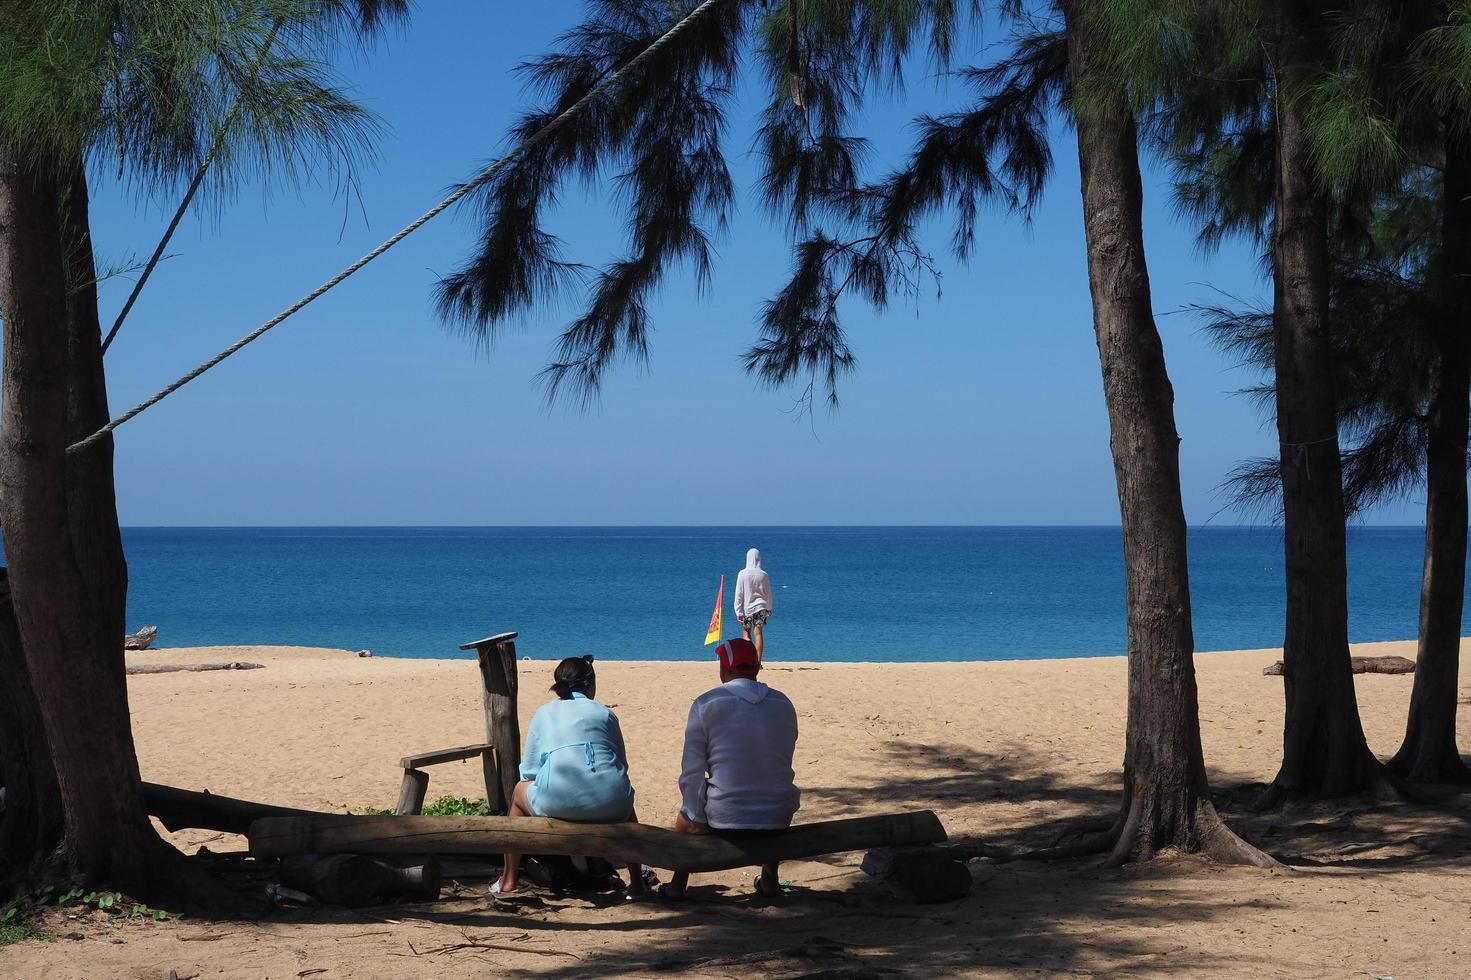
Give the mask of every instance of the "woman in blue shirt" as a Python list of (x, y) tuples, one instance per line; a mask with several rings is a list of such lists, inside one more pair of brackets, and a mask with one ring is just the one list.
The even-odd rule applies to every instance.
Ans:
[[(544, 704), (535, 712), (527, 733), (518, 781), (510, 808), (510, 816), (539, 816), (581, 822), (637, 822), (623, 738), (616, 714), (595, 699), (596, 683), (592, 655), (561, 660), (554, 673), (552, 689), (558, 699)], [(507, 893), (517, 889), (520, 855), (507, 853), (502, 877), (490, 888), (493, 893)], [(640, 865), (630, 865), (629, 895), (641, 895), (645, 889)]]

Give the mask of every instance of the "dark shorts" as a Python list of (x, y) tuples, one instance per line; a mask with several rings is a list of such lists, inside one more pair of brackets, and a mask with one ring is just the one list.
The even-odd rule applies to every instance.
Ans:
[(769, 609), (747, 614), (745, 625), (749, 628), (759, 628), (763, 629), (769, 617)]
[(728, 840), (737, 841), (763, 838), (771, 835), (784, 833), (788, 828), (743, 829), (710, 827), (711, 834)]

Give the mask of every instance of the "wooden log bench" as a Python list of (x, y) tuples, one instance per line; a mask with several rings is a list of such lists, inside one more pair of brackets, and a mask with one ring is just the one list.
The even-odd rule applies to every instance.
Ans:
[(937, 815), (924, 810), (797, 825), (780, 832), (742, 837), (687, 834), (642, 824), (585, 824), (534, 817), (314, 816), (266, 817), (250, 825), (250, 852), (257, 857), (283, 857), (304, 854), (486, 854), (515, 853), (598, 856), (619, 863), (635, 863), (675, 871), (708, 872), (877, 847), (907, 847), (944, 842), (947, 836)]

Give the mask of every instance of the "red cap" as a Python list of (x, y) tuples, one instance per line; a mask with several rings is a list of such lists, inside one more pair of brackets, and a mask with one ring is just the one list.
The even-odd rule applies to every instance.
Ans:
[(760, 658), (753, 643), (743, 638), (735, 637), (723, 641), (715, 649), (723, 668), (729, 671), (741, 673), (756, 673), (760, 667)]

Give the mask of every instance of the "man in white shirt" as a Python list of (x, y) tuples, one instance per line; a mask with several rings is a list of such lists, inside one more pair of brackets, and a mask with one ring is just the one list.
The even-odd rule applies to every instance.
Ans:
[[(722, 684), (697, 698), (690, 709), (685, 736), (680, 785), (682, 804), (674, 829), (691, 834), (743, 835), (786, 829), (800, 804), (800, 792), (794, 784), (792, 761), (798, 733), (796, 711), (787, 696), (756, 680), (761, 661), (753, 644), (744, 638), (732, 638), (716, 646)], [(782, 894), (777, 863), (764, 865), (755, 885), (761, 894), (770, 898)], [(674, 900), (683, 897), (689, 874), (677, 872), (660, 893)]]
[(758, 549), (752, 548), (747, 553), (746, 566), (737, 576), (734, 601), (736, 618), (741, 625), (743, 638), (752, 641), (759, 659), (764, 651), (764, 628), (773, 607), (769, 575), (761, 568), (761, 556)]

